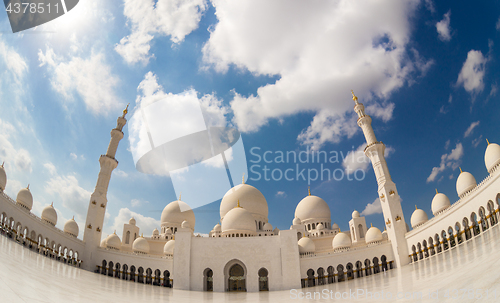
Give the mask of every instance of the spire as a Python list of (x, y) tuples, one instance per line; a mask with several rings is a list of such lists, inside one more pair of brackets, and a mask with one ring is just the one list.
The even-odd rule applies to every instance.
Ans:
[(240, 208), (241, 208), (239, 201), (239, 198), (237, 202), (237, 207)]
[(310, 186), (308, 186), (308, 195), (311, 196), (311, 193)]
[(180, 192), (179, 199), (179, 201), (183, 201), (181, 199), (182, 192)]
[(460, 173), (464, 173), (463, 172), (461, 168), (462, 167), (459, 167), (460, 171)]
[(1, 166), (3, 169), (4, 167), (4, 163), (6, 162), (3, 162)]
[(371, 227), (373, 227), (373, 224), (371, 222)]
[(416, 211), (418, 209), (416, 204), (415, 207)]
[(439, 193), (436, 187), (436, 194), (438, 194)]
[(123, 119), (128, 112), (128, 108), (130, 103), (128, 103), (126, 107), (123, 111), (123, 117), (122, 115)]
[(53, 201), (51, 204), (52, 208), (53, 206)]
[(242, 180), (242, 184), (245, 184), (245, 173), (243, 173)]
[[(487, 143), (489, 146), (490, 143), (488, 139), (486, 138)], [(2, 166), (3, 168), (3, 165)]]
[(114, 230), (114, 234), (116, 235), (116, 230)]
[(351, 90), (351, 91), (353, 98), (352, 98), (355, 103), (358, 104), (358, 100), (357, 95), (356, 97), (353, 91), (354, 90)]
[(30, 183), (29, 185), (28, 183), (27, 189), (29, 190)]
[(74, 220), (74, 216), (73, 214), (72, 220)]

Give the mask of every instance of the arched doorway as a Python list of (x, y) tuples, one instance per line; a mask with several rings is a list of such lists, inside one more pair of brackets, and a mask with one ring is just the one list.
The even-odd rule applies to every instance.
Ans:
[(225, 275), (227, 283), (226, 288), (229, 292), (235, 291), (246, 292), (246, 271), (243, 264), (236, 260), (234, 260), (229, 262), (226, 266), (225, 271)]
[(210, 268), (206, 268), (204, 272), (204, 291), (213, 291), (213, 272)]
[(258, 273), (259, 277), (259, 291), (269, 291), (268, 277), (268, 273), (267, 269), (263, 268), (261, 268)]

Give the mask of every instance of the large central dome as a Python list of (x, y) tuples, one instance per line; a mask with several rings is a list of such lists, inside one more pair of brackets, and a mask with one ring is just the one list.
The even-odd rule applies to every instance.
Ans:
[(166, 206), (162, 212), (161, 217), (161, 226), (171, 225), (180, 227), (183, 221), (187, 221), (193, 230), (195, 226), (195, 216), (193, 210), (189, 206), (189, 205), (182, 201), (178, 200), (170, 203)]
[(220, 216), (222, 220), (227, 213), (231, 210), (237, 206), (238, 201), (243, 208), (249, 212), (255, 217), (264, 217), (267, 221), (268, 213), (268, 207), (266, 199), (260, 191), (254, 187), (250, 185), (246, 184), (240, 184), (230, 189), (224, 196), (221, 202), (220, 209)]
[(313, 195), (309, 195), (300, 201), (296, 208), (295, 213), (295, 217), (299, 218), (301, 221), (305, 221), (313, 219), (314, 220), (331, 220), (331, 213), (328, 204), (321, 198)]

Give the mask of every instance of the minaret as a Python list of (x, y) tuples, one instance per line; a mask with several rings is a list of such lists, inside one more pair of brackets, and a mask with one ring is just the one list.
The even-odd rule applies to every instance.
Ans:
[(91, 194), (86, 220), (83, 240), (85, 243), (85, 250), (82, 258), (83, 262), (83, 267), (88, 270), (92, 270), (96, 263), (92, 259), (93, 253), (100, 244), (107, 202), (107, 191), (112, 171), (117, 167), (118, 162), (115, 158), (118, 145), (124, 135), (122, 130), (127, 121), (125, 117), (128, 111), (128, 104), (127, 108), (123, 111), (123, 115), (117, 119), (117, 124), (116, 128), (111, 130), (111, 139), (106, 154), (100, 156), (99, 160), (100, 166), (100, 170), (94, 192)]
[(406, 225), (399, 197), (395, 183), (392, 181), (384, 155), (385, 149), (385, 145), (377, 140), (371, 125), (372, 120), (370, 116), (365, 114), (363, 104), (358, 103), (358, 99), (351, 90), (355, 104), (354, 110), (358, 115), (357, 124), (362, 130), (366, 139), (367, 145), (364, 151), (366, 156), (370, 158), (376, 177), (378, 185), (378, 193), (381, 204), (385, 222), (387, 229), (388, 237), (391, 242), (397, 267), (400, 267), (409, 263), (409, 256), (407, 242), (405, 237), (406, 229)]

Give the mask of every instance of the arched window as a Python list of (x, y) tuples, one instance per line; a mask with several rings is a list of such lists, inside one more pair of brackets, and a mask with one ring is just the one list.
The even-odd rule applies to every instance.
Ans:
[(358, 224), (358, 228), (359, 236), (360, 238), (364, 238), (364, 235), (363, 228), (362, 224)]
[(160, 286), (161, 284), (161, 271), (158, 269), (156, 269), (154, 273), (154, 280), (153, 285)]
[(243, 267), (239, 264), (236, 263), (229, 268), (228, 287), (229, 292), (230, 291), (246, 291), (245, 271)]
[(165, 270), (163, 274), (164, 275), (163, 280), (164, 278), (163, 286), (166, 287), (172, 287), (170, 279), (170, 272), (167, 270)]
[(108, 276), (113, 277), (113, 270), (114, 264), (111, 260), (109, 263), (108, 274)]
[(138, 277), (137, 282), (140, 283), (144, 283), (144, 271), (143, 267), (139, 267), (138, 270)]
[(388, 270), (387, 261), (387, 257), (384, 255), (382, 255), (381, 258), (382, 265), (382, 269), (383, 271), (387, 271)]
[(455, 228), (456, 232), (456, 236), (457, 244), (461, 244), (463, 241), (461, 233), (460, 223), (458, 222), (456, 222)]
[(472, 212), (470, 219), (471, 219), (471, 223), (473, 232), (474, 237), (475, 236), (479, 234), (480, 234), (480, 229), (477, 220), (477, 216), (475, 212)]
[(481, 222), (481, 226), (483, 233), (489, 227), (488, 224), (486, 217), (486, 213), (484, 207), (481, 206), (479, 209), (479, 215)]
[(353, 269), (354, 267), (352, 263), (348, 263), (346, 266), (347, 278), (349, 280), (354, 279), (354, 274)]
[(373, 264), (374, 274), (376, 274), (380, 272), (379, 261), (380, 260), (376, 257), (374, 257), (373, 260)]
[(356, 263), (356, 274), (358, 278), (363, 277), (363, 273), (362, 266), (363, 266), (362, 262), (358, 260)]
[(120, 278), (120, 273), (121, 267), (120, 263), (117, 263), (115, 266), (115, 270), (114, 277), (116, 278)]
[(125, 244), (129, 244), (130, 242), (130, 231), (127, 231), (126, 234), (125, 240)]
[(268, 278), (268, 273), (267, 269), (263, 268), (262, 268), (258, 271), (259, 279), (259, 291), (269, 291)]
[(103, 260), (102, 263), (101, 270), (101, 274), (106, 275), (107, 269), (107, 264), (106, 260)]
[(450, 226), (448, 229), (448, 234), (450, 241), (450, 246), (453, 247), (456, 245), (455, 238), (455, 236), (454, 236), (452, 227)]
[(126, 264), (123, 265), (122, 274), (122, 279), (125, 280), (129, 280), (128, 271), (128, 265)]
[(366, 276), (367, 276), (371, 275), (371, 263), (369, 259), (365, 259), (364, 263), (365, 267), (365, 272)]
[(447, 235), (445, 231), (443, 230), (442, 229), (441, 235), (443, 243), (443, 246), (444, 250), (447, 250), (449, 247)]
[(133, 264), (130, 268), (130, 281), (132, 281), (136, 282), (136, 275), (135, 270), (136, 272), (136, 268)]
[(435, 251), (434, 247), (433, 238), (431, 237), (429, 237), (429, 245), (430, 253), (431, 257), (433, 255), (435, 255)]
[(466, 240), (468, 240), (472, 237), (469, 225), (468, 219), (465, 216), (462, 223), (463, 224), (465, 236)]

